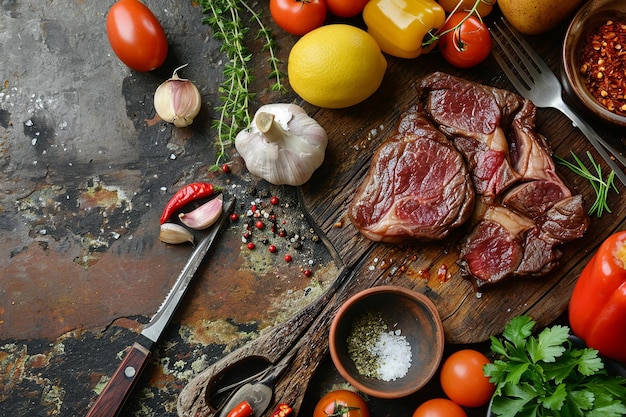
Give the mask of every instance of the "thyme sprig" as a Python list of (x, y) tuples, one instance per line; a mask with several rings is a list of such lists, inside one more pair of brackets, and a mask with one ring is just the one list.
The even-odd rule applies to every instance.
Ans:
[(612, 189), (619, 194), (619, 192), (614, 182), (615, 173), (612, 169), (606, 179), (603, 177), (601, 164), (597, 164), (589, 151), (585, 152), (593, 168), (591, 172), (587, 167), (575, 153), (571, 150), (571, 154), (576, 164), (574, 164), (556, 155), (555, 158), (558, 163), (568, 168), (576, 174), (588, 180), (595, 191), (596, 197), (594, 203), (589, 210), (589, 215), (595, 215), (599, 218), (605, 212), (612, 213), (607, 202), (609, 192)]
[(244, 0), (198, 0), (206, 16), (202, 21), (212, 28), (214, 38), (223, 42), (220, 51), (226, 54), (228, 60), (223, 69), (223, 80), (218, 89), (219, 97), (221, 104), (215, 108), (219, 113), (218, 117), (213, 120), (211, 127), (217, 130), (216, 153), (216, 161), (211, 170), (219, 169), (221, 162), (227, 158), (227, 149), (231, 146), (238, 131), (249, 125), (251, 119), (249, 110), (250, 102), (255, 94), (249, 90), (254, 77), (248, 65), (253, 56), (248, 51), (245, 41), (249, 28), (241, 16), (247, 11), (251, 16), (250, 21), (259, 27), (256, 38), (264, 42), (261, 51), (269, 54), (267, 60), (270, 67), (269, 77), (274, 80), (270, 90), (281, 92), (286, 91), (283, 81), (284, 76), (279, 67), (281, 63), (274, 50), (274, 42), (271, 31), (263, 23), (260, 12), (255, 12)]

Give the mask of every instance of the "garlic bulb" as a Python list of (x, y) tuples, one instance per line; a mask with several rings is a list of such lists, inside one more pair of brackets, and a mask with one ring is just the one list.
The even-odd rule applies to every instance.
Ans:
[(247, 168), (252, 174), (262, 178), (275, 185), (288, 185), (299, 186), (309, 180), (315, 170), (320, 167), (324, 160), (326, 147), (328, 142), (325, 130), (298, 105), (285, 103), (277, 103), (265, 105), (259, 108), (252, 121), (250, 127), (238, 133), (235, 139), (235, 147), (245, 162)]
[(185, 127), (191, 124), (194, 118), (198, 115), (201, 105), (201, 97), (199, 91), (192, 82), (186, 79), (180, 79), (176, 72), (188, 64), (186, 64), (174, 70), (172, 77), (160, 85), (157, 89), (154, 95), (154, 106), (157, 113), (164, 121), (172, 123), (177, 127)]
[(163, 223), (160, 227), (160, 240), (166, 243), (171, 244), (178, 244), (188, 242), (194, 243), (194, 237), (192, 233), (184, 227), (178, 224), (167, 222), (169, 223)]

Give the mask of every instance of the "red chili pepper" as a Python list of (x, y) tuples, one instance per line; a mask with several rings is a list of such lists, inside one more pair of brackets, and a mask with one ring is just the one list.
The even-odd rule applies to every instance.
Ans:
[(221, 190), (221, 188), (217, 187), (210, 183), (200, 182), (194, 182), (183, 187), (174, 194), (165, 206), (160, 219), (161, 224), (165, 223), (174, 213), (185, 205), (194, 200), (211, 196), (212, 194)]
[(271, 417), (285, 417), (291, 414), (293, 410), (288, 404), (280, 403), (282, 404), (279, 404), (271, 415)]
[(569, 319), (572, 330), (577, 336), (584, 340), (588, 347), (596, 349), (604, 356), (626, 363), (626, 231), (622, 231), (609, 236), (602, 244), (582, 272), (574, 288), (569, 304)]
[(251, 406), (248, 402), (244, 400), (232, 409), (227, 415), (227, 417), (247, 417), (252, 415), (253, 411)]

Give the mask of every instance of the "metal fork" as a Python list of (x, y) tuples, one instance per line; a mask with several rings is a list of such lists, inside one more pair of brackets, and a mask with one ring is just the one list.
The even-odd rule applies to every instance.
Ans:
[(562, 100), (562, 86), (556, 76), (547, 65), (521, 36), (516, 35), (515, 30), (502, 18), (500, 22), (495, 22), (491, 29), (492, 37), (499, 48), (493, 48), (493, 55), (505, 74), (521, 95), (530, 100), (538, 107), (557, 109), (569, 118), (580, 130), (598, 153), (615, 173), (616, 177), (626, 186), (626, 175), (615, 161), (616, 160), (626, 166), (626, 158), (622, 155), (601, 137)]

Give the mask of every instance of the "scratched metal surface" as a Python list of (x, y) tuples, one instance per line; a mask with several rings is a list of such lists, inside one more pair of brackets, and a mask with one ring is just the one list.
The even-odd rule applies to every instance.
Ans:
[[(202, 265), (184, 303), (152, 357), (151, 364), (122, 415), (176, 415), (175, 398), (189, 378), (232, 349), (299, 310), (323, 290), (338, 270), (302, 215), (293, 189), (271, 186), (248, 175), (239, 161), (234, 161), (230, 175), (207, 170), (215, 162), (211, 124), (224, 59), (207, 26), (202, 24), (202, 12), (194, 2), (145, 1), (166, 29), (170, 50), (165, 65), (149, 74), (130, 71), (111, 53), (103, 21), (112, 2), (15, 0), (2, 3), (0, 17), (0, 242), (0, 415), (83, 415), (119, 362), (120, 356), (158, 307), (192, 251), (191, 245), (169, 246), (158, 241), (158, 221), (162, 207), (173, 192), (190, 181), (207, 180), (224, 187), (226, 196), (238, 197), (237, 211), (242, 217), (221, 236), (218, 247)], [(202, 93), (202, 111), (189, 128), (179, 129), (162, 122), (154, 112), (151, 98), (156, 87), (184, 62), (190, 65), (178, 74), (193, 81)], [(277, 230), (286, 230), (285, 238), (269, 230), (252, 230), (257, 249), (250, 252), (241, 240), (249, 222), (246, 213), (253, 203), (276, 215)], [(256, 103), (273, 100), (270, 93), (259, 93)], [(263, 84), (265, 67), (260, 61), (258, 78)], [(281, 199), (275, 207), (268, 202), (273, 194)], [(266, 250), (270, 243), (279, 247), (275, 255)], [(285, 253), (292, 254), (292, 263), (282, 260)], [(305, 276), (303, 269), (313, 270), (313, 276)]]
[[(275, 211), (278, 224), (290, 233), (286, 239), (253, 230), (258, 250), (248, 251), (242, 241), (246, 220), (232, 224), (199, 272), (182, 308), (156, 348), (149, 368), (122, 414), (140, 416), (176, 416), (176, 398), (187, 382), (213, 362), (307, 304), (334, 278), (337, 269), (301, 214), (292, 188), (272, 187), (249, 176), (236, 157), (230, 174), (207, 171), (214, 161), (211, 125), (224, 58), (203, 21), (201, 11), (193, 1), (145, 0), (167, 32), (170, 50), (165, 66), (149, 74), (130, 71), (110, 51), (104, 28), (104, 15), (113, 2), (12, 0), (1, 3), (0, 21), (0, 203), (0, 297), (0, 415), (83, 415), (137, 333), (158, 307), (191, 251), (191, 246), (171, 247), (158, 241), (158, 221), (162, 207), (174, 191), (190, 181), (207, 180), (223, 186), (227, 195), (238, 197), (238, 211), (243, 215), (253, 202)], [(358, 255), (350, 228), (332, 226), (345, 221), (341, 209), (353, 191), (346, 185), (356, 181), (346, 162), (358, 157), (363, 166), (376, 139), (372, 132), (385, 127), (411, 100), (407, 92), (420, 71), (445, 68), (437, 58), (420, 61), (390, 60), (394, 77), (385, 78), (385, 90), (377, 94), (389, 106), (363, 106), (335, 112), (307, 107), (335, 136), (318, 182), (307, 187), (304, 201), (319, 203), (310, 207), (344, 257)], [(201, 114), (189, 128), (177, 129), (158, 120), (152, 106), (152, 94), (177, 66), (190, 63), (180, 74), (196, 83), (204, 100)], [(394, 282), (413, 282), (418, 278), (395, 272), (412, 261), (403, 248), (378, 247), (380, 268), (365, 264), (367, 274), (383, 274)], [(584, 142), (571, 126), (553, 111), (539, 112), (541, 131), (583, 149)], [(624, 202), (617, 196), (610, 196), (616, 215), (593, 223), (592, 241), (623, 225)], [(267, 91), (266, 68), (255, 54), (254, 63), (257, 73), (255, 106), (278, 99)], [(508, 85), (501, 74), (481, 69), (466, 73), (472, 78), (489, 80), (503, 87)], [(284, 61), (295, 38), (279, 32), (278, 55)], [(552, 35), (549, 42), (535, 41), (533, 45), (544, 49), (558, 43)], [(282, 204), (270, 208), (269, 196), (278, 194)], [(264, 247), (272, 242), (280, 248), (273, 256)], [(582, 180), (568, 176), (579, 188), (589, 190)], [(281, 259), (287, 251), (295, 258), (290, 264)], [(611, 135), (623, 146), (623, 131)], [(318, 393), (316, 385), (309, 396), (308, 407)], [(301, 273), (304, 267), (314, 270), (310, 278)], [(592, 250), (579, 242), (585, 257)], [(551, 302), (563, 307), (563, 296)], [(552, 47), (551, 64), (559, 58)], [(293, 101), (292, 92), (280, 101)], [(567, 139), (555, 134), (567, 131)], [(558, 148), (570, 150), (566, 142)]]

